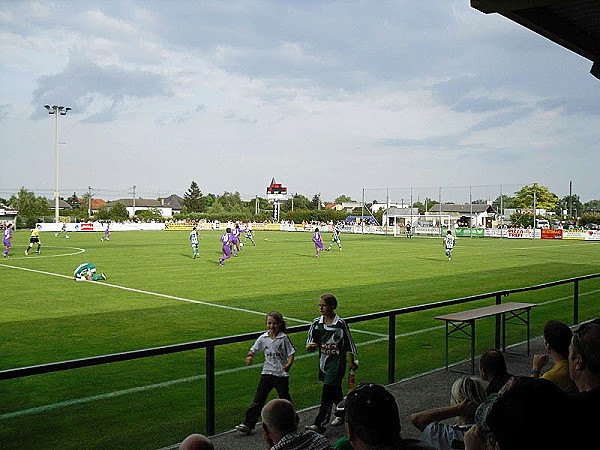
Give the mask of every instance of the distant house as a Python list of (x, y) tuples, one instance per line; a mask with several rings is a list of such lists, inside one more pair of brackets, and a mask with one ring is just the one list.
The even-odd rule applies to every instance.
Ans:
[(92, 213), (96, 213), (100, 208), (102, 206), (106, 204), (107, 203), (105, 200), (101, 199), (93, 199), (92, 197), (91, 206)]
[(18, 211), (7, 208), (4, 204), (0, 204), (0, 224), (5, 223), (13, 223), (13, 225), (16, 225), (16, 220), (18, 213)]
[(327, 209), (334, 209), (337, 211), (344, 211), (349, 213), (351, 212), (356, 208), (361, 208), (363, 203), (359, 202), (341, 202), (343, 203), (333, 204), (333, 203), (325, 205), (326, 210)]
[(92, 198), (90, 206), (88, 202), (87, 198), (81, 197), (78, 200), (81, 206), (81, 208), (87, 210), (89, 207), (92, 215), (96, 213), (97, 213), (101, 206), (107, 203), (105, 200)]
[(181, 212), (183, 208), (184, 200), (183, 198), (175, 194), (173, 194), (160, 200), (162, 204), (167, 207), (171, 207), (172, 211), (172, 214), (176, 214)]
[(450, 216), (451, 225), (482, 227), (491, 227), (491, 221), (496, 216), (496, 211), (491, 205), (485, 204), (435, 204), (425, 212), (425, 216), (438, 215), (446, 215)]
[(390, 206), (391, 207), (383, 211), (382, 219), (382, 223), (391, 226), (395, 225), (394, 224), (402, 226), (409, 222), (413, 225), (413, 222), (417, 221), (419, 216), (419, 212), (418, 208)]
[[(64, 210), (71, 210), (73, 209), (71, 205), (64, 200), (63, 199), (59, 199), (59, 210), (63, 211)], [(51, 209), (54, 210), (55, 206), (55, 201), (56, 200), (52, 199), (53, 200), (47, 199), (47, 201)]]
[(169, 218), (173, 216), (173, 212), (172, 207), (164, 205), (162, 201), (150, 199), (145, 199), (139, 198), (135, 199), (131, 198), (124, 198), (111, 201), (106, 203), (106, 207), (110, 208), (114, 206), (118, 203), (120, 203), (124, 205), (130, 217), (134, 217), (136, 211), (141, 211), (153, 209), (157, 209), (161, 214), (162, 217)]

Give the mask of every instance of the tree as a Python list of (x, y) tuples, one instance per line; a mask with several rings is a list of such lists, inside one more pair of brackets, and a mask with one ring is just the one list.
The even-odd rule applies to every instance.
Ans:
[(321, 193), (318, 193), (314, 195), (310, 203), (310, 208), (312, 209), (319, 210), (321, 205)]
[(195, 181), (192, 181), (189, 189), (184, 195), (183, 206), (187, 212), (203, 212), (205, 207), (202, 193), (198, 185)]
[(503, 195), (497, 197), (492, 203), (493, 208), (497, 211), (500, 212), (507, 208), (514, 208), (515, 206), (515, 200), (514, 198), (504, 194), (501, 194)]
[(129, 214), (124, 204), (118, 201), (115, 205), (110, 208), (110, 219), (117, 222), (121, 222), (126, 220), (129, 218)]
[(558, 217), (569, 216), (576, 216), (582, 213), (584, 209), (578, 195), (564, 196), (557, 204), (554, 211)]
[(91, 193), (87, 192), (83, 194), (83, 195), (80, 202), (80, 206), (82, 210), (85, 210), (86, 216), (89, 209), (91, 215), (91, 204), (92, 198)]
[(516, 212), (510, 216), (510, 221), (513, 226), (522, 228), (533, 227), (533, 214), (520, 212)]
[(231, 211), (237, 208), (242, 208), (242, 202), (241, 197), (239, 192), (232, 193), (225, 191), (222, 195), (217, 198), (219, 202), (223, 207), (227, 211)]
[(341, 195), (335, 199), (333, 203), (338, 204), (351, 202), (353, 201), (351, 198), (351, 197), (345, 195)]
[(17, 197), (12, 196), (10, 200), (10, 206), (18, 211), (19, 216), (23, 219), (21, 223), (28, 227), (32, 227), (39, 219), (51, 213), (50, 205), (48, 201), (45, 197), (37, 196), (23, 187), (21, 187)]
[(535, 194), (536, 202), (535, 209), (545, 209), (548, 211), (554, 211), (559, 200), (557, 196), (549, 191), (547, 187), (536, 184), (535, 182), (532, 186), (523, 186), (520, 191), (515, 192), (515, 206), (519, 208), (534, 208), (534, 192)]
[(96, 220), (108, 220), (111, 218), (109, 209), (105, 204), (100, 206), (95, 216)]
[(585, 212), (600, 212), (600, 200), (591, 200), (582, 205), (582, 210)]
[(81, 206), (80, 203), (79, 199), (76, 193), (74, 191), (72, 195), (65, 201), (74, 209), (76, 209), (80, 207)]
[(160, 220), (162, 219), (162, 215), (159, 209), (155, 208), (150, 208), (147, 210), (141, 210), (136, 212), (136, 216), (142, 220), (150, 221), (151, 220)]
[(308, 198), (303, 195), (296, 193), (291, 197), (281, 204), (281, 213), (285, 212), (292, 211), (292, 204), (293, 206), (293, 210), (310, 209), (311, 207), (311, 202)]

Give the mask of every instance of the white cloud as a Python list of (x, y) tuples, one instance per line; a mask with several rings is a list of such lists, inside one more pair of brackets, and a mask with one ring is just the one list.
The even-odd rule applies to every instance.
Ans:
[[(61, 119), (61, 140), (65, 140), (61, 185), (67, 192), (85, 190), (90, 184), (108, 195), (135, 184), (142, 196), (184, 192), (195, 179), (204, 192), (240, 191), (245, 199), (261, 194), (272, 177), (309, 197), (318, 191), (330, 200), (343, 193), (358, 199), (363, 188), (388, 186), (396, 193), (411, 187), (525, 184), (537, 181), (564, 197), (570, 179), (583, 200), (599, 197), (596, 169), (600, 151), (597, 127), (600, 110), (599, 81), (588, 74), (591, 63), (498, 15), (485, 15), (471, 8), (468, 1), (301, 2), (291, 1), (149, 1), (109, 2), (72, 0), (63, 2), (8, 2), (0, 10), (0, 84), (10, 88), (0, 90), (0, 139), (11, 168), (0, 178), (0, 191), (23, 186), (51, 192), (53, 184), (53, 126), (42, 106), (46, 103), (70, 105), (74, 111)], [(32, 148), (40, 150), (34, 171), (29, 157)], [(230, 162), (224, 178), (223, 161)]]

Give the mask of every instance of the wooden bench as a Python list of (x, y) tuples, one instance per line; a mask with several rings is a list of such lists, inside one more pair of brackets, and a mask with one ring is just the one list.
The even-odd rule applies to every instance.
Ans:
[(500, 334), (502, 341), (502, 351), (505, 352), (506, 348), (506, 322), (514, 318), (527, 325), (527, 355), (529, 355), (530, 349), (530, 309), (538, 305), (531, 303), (508, 302), (500, 304), (437, 316), (436, 319), (445, 321), (446, 327), (446, 370), (448, 370), (449, 362), (449, 348), (448, 346), (449, 336), (457, 332), (460, 332), (470, 337), (471, 341), (471, 374), (475, 374), (475, 320), (493, 316), (501, 316), (502, 328), (501, 334), (499, 328), (499, 319), (496, 323), (496, 335), (495, 348), (499, 350), (500, 344)]

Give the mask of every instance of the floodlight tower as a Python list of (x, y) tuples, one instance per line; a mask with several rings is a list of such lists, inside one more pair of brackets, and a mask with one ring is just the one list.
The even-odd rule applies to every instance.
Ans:
[(72, 108), (68, 107), (60, 106), (55, 105), (51, 107), (50, 105), (43, 105), (48, 110), (48, 114), (55, 115), (55, 125), (56, 123), (55, 132), (55, 190), (54, 194), (55, 198), (55, 223), (59, 223), (59, 116), (63, 116), (67, 114)]

